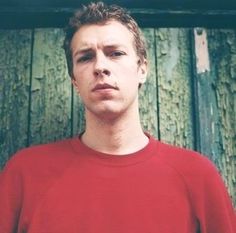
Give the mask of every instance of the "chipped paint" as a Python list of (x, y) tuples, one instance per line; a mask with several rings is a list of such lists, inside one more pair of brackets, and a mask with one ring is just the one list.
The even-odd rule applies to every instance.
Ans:
[(197, 74), (198, 90), (199, 116), (200, 139), (201, 143), (201, 151), (214, 161), (218, 167), (224, 180), (229, 192), (233, 199), (236, 207), (236, 145), (235, 141), (236, 135), (236, 127), (235, 123), (236, 115), (236, 103), (235, 99), (236, 87), (236, 79), (233, 71), (236, 70), (236, 62), (235, 58), (236, 54), (236, 35), (234, 30), (213, 29), (211, 30), (207, 30), (208, 40), (209, 54), (212, 65), (211, 72)]
[[(193, 148), (193, 131), (191, 113), (192, 110), (191, 105), (191, 84), (190, 86), (191, 74), (190, 67), (188, 63), (190, 60), (190, 45), (188, 39), (189, 29), (173, 29), (175, 28), (165, 29), (163, 28), (156, 30), (156, 44), (158, 84), (159, 104), (159, 116), (161, 139), (166, 142), (190, 148)], [(163, 49), (167, 52), (163, 53)]]
[(201, 28), (195, 28), (194, 30), (195, 46), (196, 64), (196, 69), (198, 74), (204, 73), (208, 71), (210, 71), (209, 58), (208, 48), (208, 44), (206, 30)]
[(31, 30), (0, 30), (0, 169), (10, 157), (14, 153), (19, 149), (27, 146), (28, 115), (30, 73), (31, 43)]

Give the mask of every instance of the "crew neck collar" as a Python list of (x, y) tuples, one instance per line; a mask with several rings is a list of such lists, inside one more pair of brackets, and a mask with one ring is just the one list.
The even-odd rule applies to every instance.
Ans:
[(144, 161), (148, 159), (154, 155), (155, 154), (157, 154), (157, 142), (155, 138), (150, 135), (146, 133), (145, 133), (149, 139), (149, 141), (147, 145), (141, 149), (135, 152), (127, 154), (121, 155), (117, 155), (105, 153), (94, 150), (91, 148), (87, 146), (81, 141), (79, 137), (77, 137), (73, 138), (71, 142), (74, 152), (82, 158), (91, 160), (91, 161), (105, 165), (116, 166), (126, 166), (139, 163)]

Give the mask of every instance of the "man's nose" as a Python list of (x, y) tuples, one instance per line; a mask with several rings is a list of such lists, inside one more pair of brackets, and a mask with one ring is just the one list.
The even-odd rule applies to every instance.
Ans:
[(109, 67), (108, 63), (108, 59), (104, 54), (100, 53), (99, 52), (96, 56), (94, 67), (94, 73), (95, 77), (111, 76), (110, 75), (110, 71), (108, 65)]

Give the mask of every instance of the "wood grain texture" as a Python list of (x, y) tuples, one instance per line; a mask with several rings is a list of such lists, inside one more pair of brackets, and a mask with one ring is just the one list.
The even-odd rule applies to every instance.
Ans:
[(68, 77), (64, 53), (62, 48), (63, 38), (63, 31), (60, 29), (52, 29), (39, 29), (35, 30), (34, 40), (33, 55), (32, 81), (31, 92), (31, 103), (30, 136), (30, 144), (38, 144), (52, 141), (71, 136), (71, 98), (72, 98), (70, 77)]
[(31, 56), (31, 30), (1, 30), (0, 33), (0, 168), (4, 165), (11, 155), (21, 148), (27, 146), (28, 115), (29, 101), (30, 66)]
[(236, 206), (236, 122), (236, 43), (236, 35), (235, 30), (207, 30), (210, 62), (210, 71), (203, 74), (197, 74), (198, 87), (200, 134), (200, 143), (202, 153), (207, 154), (215, 163), (218, 167), (233, 198)]
[(146, 39), (147, 48), (148, 52), (148, 63), (149, 73), (148, 71), (147, 81), (144, 83), (139, 92), (139, 99), (140, 107), (139, 107), (141, 122), (143, 127), (145, 131), (149, 132), (153, 135), (157, 137), (158, 137), (158, 123), (157, 116), (158, 118), (157, 107), (157, 92), (156, 73), (156, 69), (155, 65), (156, 61), (155, 54), (155, 38), (154, 29), (143, 29), (143, 33)]
[(157, 62), (158, 86), (159, 106), (160, 138), (164, 141), (173, 144), (183, 146), (189, 148), (193, 148), (194, 142), (193, 134), (192, 111), (191, 84), (191, 71), (190, 52), (191, 54), (189, 39), (189, 29), (175, 29), (171, 28), (167, 29), (156, 29), (156, 50)]

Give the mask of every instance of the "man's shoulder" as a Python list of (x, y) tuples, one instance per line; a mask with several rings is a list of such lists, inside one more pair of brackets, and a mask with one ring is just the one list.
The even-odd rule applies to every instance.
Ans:
[(5, 166), (5, 169), (9, 169), (18, 170), (28, 169), (34, 167), (45, 166), (46, 164), (63, 162), (70, 159), (71, 155), (72, 155), (70, 143), (72, 139), (66, 139), (58, 141), (44, 144), (29, 146), (31, 147), (24, 148), (20, 150), (13, 155), (12, 156)]
[(181, 179), (185, 184), (190, 193), (196, 198), (198, 193), (203, 191), (208, 192), (213, 192), (216, 187), (223, 190), (224, 186), (223, 181), (219, 172), (219, 171), (213, 162), (206, 156), (198, 152), (192, 150), (170, 145), (160, 142), (159, 143), (159, 154), (161, 162), (167, 166), (172, 169), (173, 173)]
[(201, 175), (203, 177), (210, 173), (214, 173), (212, 174), (218, 173), (218, 172), (215, 165), (214, 164), (207, 156), (200, 153), (191, 149), (184, 148), (164, 143), (165, 142), (158, 142), (159, 152), (161, 160), (169, 166), (176, 170), (179, 174), (184, 175), (182, 176), (197, 175), (200, 179)]

